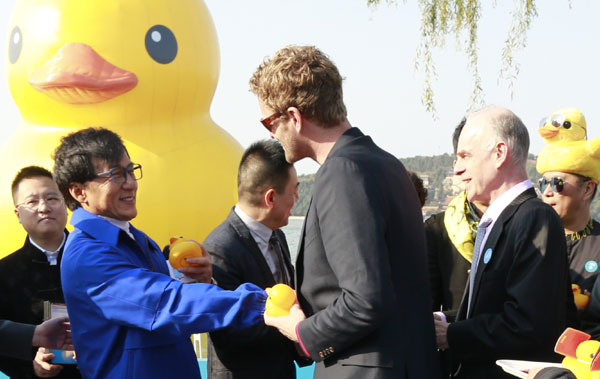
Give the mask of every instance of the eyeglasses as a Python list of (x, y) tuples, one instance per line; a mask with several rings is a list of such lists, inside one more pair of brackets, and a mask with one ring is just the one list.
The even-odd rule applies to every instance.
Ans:
[(282, 116), (282, 114), (278, 112), (275, 113), (267, 117), (260, 120), (261, 124), (270, 132), (271, 132), (273, 122)]
[(41, 198), (30, 198), (21, 203), (15, 205), (16, 208), (21, 207), (25, 208), (31, 211), (37, 211), (42, 203), (51, 208), (56, 208), (63, 204), (64, 200), (61, 196), (54, 194), (50, 194), (45, 197)]
[[(550, 184), (553, 192), (560, 193), (563, 191), (565, 183), (564, 179), (560, 177), (554, 177), (547, 179), (542, 177), (538, 181), (540, 192), (543, 194), (545, 191), (547, 184)], [(577, 183), (582, 183), (593, 179), (589, 178), (581, 178), (577, 180)]]
[(111, 169), (105, 172), (99, 173), (94, 177), (110, 177), (113, 183), (118, 184), (123, 184), (127, 182), (128, 176), (131, 176), (136, 182), (142, 178), (142, 168), (141, 164), (135, 164), (131, 163), (126, 167), (118, 166)]
[(563, 178), (559, 177), (554, 177), (547, 179), (543, 177), (538, 180), (538, 181), (540, 192), (543, 194), (545, 191), (547, 185), (550, 184), (553, 191), (557, 193), (559, 193), (563, 191), (564, 187), (564, 182)]
[(562, 114), (554, 114), (548, 117), (544, 117), (540, 122), (540, 123), (539, 127), (543, 127), (548, 121), (549, 120), (552, 125), (557, 128), (563, 127), (566, 129), (570, 129), (572, 125), (570, 121), (566, 120), (565, 116)]

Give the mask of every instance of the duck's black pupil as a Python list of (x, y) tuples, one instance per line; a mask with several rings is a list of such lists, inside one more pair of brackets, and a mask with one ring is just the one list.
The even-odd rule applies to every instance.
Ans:
[(571, 123), (569, 121), (565, 121), (563, 125), (565, 129), (569, 129), (571, 127)]
[(156, 62), (163, 64), (168, 64), (174, 60), (178, 51), (177, 41), (172, 31), (168, 28), (162, 25), (155, 25), (150, 28), (146, 34), (145, 39), (145, 46), (148, 53)]

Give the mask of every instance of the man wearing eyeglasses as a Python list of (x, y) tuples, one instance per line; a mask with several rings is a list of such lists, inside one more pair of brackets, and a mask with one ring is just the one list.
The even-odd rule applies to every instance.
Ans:
[[(570, 268), (570, 277), (573, 284), (579, 285), (581, 291), (587, 294), (591, 292), (598, 275), (600, 262), (600, 223), (592, 219), (590, 213), (590, 207), (597, 190), (597, 185), (600, 178), (600, 166), (587, 150), (578, 148), (577, 143), (562, 148), (560, 155), (554, 154), (550, 157), (547, 153), (547, 144), (538, 157), (537, 166), (538, 171), (543, 175), (539, 180), (539, 188), (543, 201), (551, 206), (561, 218), (566, 238), (567, 252)], [(585, 143), (586, 126), (585, 119), (579, 111), (571, 108), (558, 111), (542, 121), (539, 132), (543, 136), (555, 135), (570, 129), (580, 130), (582, 134), (580, 140)], [(580, 328), (587, 330), (591, 325), (586, 308), (578, 306), (582, 324)]]
[[(137, 216), (136, 200), (139, 180), (142, 176), (141, 165), (132, 162), (121, 138), (110, 130), (99, 128), (88, 128), (64, 136), (54, 154), (54, 173), (59, 188), (73, 214), (71, 220), (74, 229), (68, 238), (61, 267), (61, 275), (78, 365), (84, 377), (97, 378), (200, 378), (199, 368), (190, 338), (193, 333), (208, 332), (228, 326), (243, 329), (262, 322), (266, 298), (265, 291), (251, 284), (243, 284), (234, 291), (226, 291), (207, 283), (183, 283), (171, 278), (165, 259), (158, 245), (145, 234), (129, 222)], [(210, 257), (188, 258), (188, 263), (204, 264), (211, 273)], [(187, 275), (193, 274), (198, 267), (190, 267), (179, 270)], [(165, 211), (169, 211), (168, 202), (164, 206)]]
[[(44, 320), (44, 302), (65, 303), (60, 279), (60, 268), (65, 240), (68, 233), (65, 228), (67, 220), (67, 211), (61, 194), (51, 174), (47, 169), (36, 166), (23, 167), (16, 175), (11, 187), (16, 216), (28, 235), (22, 248), (0, 261), (0, 318), (22, 323), (39, 324)], [(81, 377), (76, 367), (56, 365), (49, 362), (54, 355), (40, 350), (35, 356), (34, 363), (6, 358), (0, 358), (0, 370), (11, 377), (26, 378), (37, 376), (66, 378)]]
[(285, 336), (299, 343), (306, 355), (316, 361), (315, 378), (440, 378), (435, 346), (426, 260), (425, 239), (419, 200), (405, 168), (398, 159), (381, 149), (358, 129), (349, 124), (342, 94), (342, 78), (336, 66), (324, 53), (312, 46), (290, 46), (280, 50), (256, 70), (250, 82), (251, 90), (257, 95), (263, 119), (262, 123), (273, 137), (281, 142), (289, 163), (310, 157), (322, 166), (316, 174), (312, 201), (306, 216), (296, 264), (298, 304), (293, 306), (289, 316), (265, 317), (265, 324), (277, 327)]

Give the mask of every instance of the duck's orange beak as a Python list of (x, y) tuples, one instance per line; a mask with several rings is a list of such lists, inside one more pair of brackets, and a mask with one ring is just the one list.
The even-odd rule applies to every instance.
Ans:
[(115, 66), (103, 58), (89, 45), (82, 43), (67, 43), (46, 64), (32, 73), (29, 80), (30, 84), (36, 89), (59, 101), (71, 104), (90, 104), (99, 103), (111, 99), (129, 91), (137, 85), (138, 80), (135, 74)]
[(559, 129), (552, 127), (546, 128), (548, 127), (543, 127), (539, 129), (538, 130), (539, 135), (545, 139), (548, 139), (554, 137), (559, 131)]

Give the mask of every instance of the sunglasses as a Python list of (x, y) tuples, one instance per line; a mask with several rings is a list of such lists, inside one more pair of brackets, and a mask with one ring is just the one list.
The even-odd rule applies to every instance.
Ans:
[(278, 112), (275, 113), (267, 117), (260, 120), (261, 123), (270, 133), (272, 129), (272, 125), (274, 121), (282, 116), (282, 114)]
[[(543, 194), (545, 191), (547, 185), (550, 184), (553, 192), (557, 193), (561, 193), (563, 191), (565, 183), (564, 179), (560, 177), (554, 177), (547, 179), (543, 177), (538, 180), (540, 192)], [(593, 179), (588, 178), (583, 178), (577, 179), (577, 183), (583, 183)]]
[(550, 184), (553, 191), (554, 192), (559, 193), (563, 191), (564, 187), (564, 179), (560, 177), (554, 177), (547, 179), (543, 177), (538, 180), (539, 189), (542, 194), (546, 191), (545, 190), (547, 185)]

